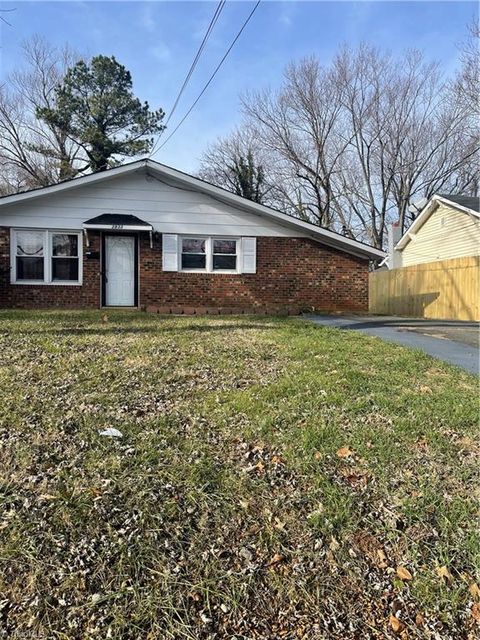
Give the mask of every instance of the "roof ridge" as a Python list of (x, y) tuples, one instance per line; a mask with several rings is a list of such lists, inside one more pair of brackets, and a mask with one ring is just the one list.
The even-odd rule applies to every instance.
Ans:
[(335, 231), (302, 220), (287, 213), (245, 198), (195, 176), (148, 158), (144, 158), (105, 170), (70, 179), (56, 184), (14, 194), (0, 198), (0, 207), (6, 205), (52, 194), (62, 190), (98, 182), (103, 179), (112, 178), (144, 167), (147, 172), (149, 168), (158, 171), (160, 177), (168, 184), (168, 179), (187, 185), (218, 200), (255, 214), (272, 218), (279, 224), (290, 225), (295, 227), (310, 235), (314, 240), (365, 259), (380, 259), (386, 256), (385, 252), (363, 242), (351, 239)]

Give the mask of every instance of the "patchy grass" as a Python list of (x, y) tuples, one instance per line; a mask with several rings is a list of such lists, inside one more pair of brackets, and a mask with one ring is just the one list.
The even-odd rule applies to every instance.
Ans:
[[(474, 377), (415, 352), (354, 333), (315, 327), (299, 320), (259, 318), (167, 318), (131, 313), (109, 313), (109, 322), (101, 323), (101, 313), (51, 313), (1, 312), (0, 317), (0, 637), (151, 639), (278, 638), (469, 638), (477, 637), (480, 611), (477, 588), (480, 560), (478, 387)], [(107, 426), (121, 430), (122, 439), (98, 435)]]

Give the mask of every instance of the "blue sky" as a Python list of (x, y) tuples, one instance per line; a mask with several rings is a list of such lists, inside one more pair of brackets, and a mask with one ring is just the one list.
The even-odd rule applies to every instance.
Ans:
[[(410, 2), (377, 1), (373, 2), (303, 2), (263, 0), (254, 16), (214, 81), (189, 118), (155, 158), (185, 171), (195, 171), (202, 151), (209, 142), (229, 131), (240, 120), (238, 95), (245, 90), (280, 84), (283, 69), (289, 61), (313, 53), (327, 64), (341, 44), (347, 43), (354, 46), (364, 40), (395, 53), (411, 47), (421, 48), (430, 59), (439, 59), (446, 74), (453, 73), (458, 63), (458, 45), (465, 37), (468, 23), (478, 14), (476, 2)], [(70, 1), (58, 2), (26, 1), (1, 2), (2, 9), (17, 8), (14, 12), (5, 15), (12, 26), (1, 24), (0, 73), (2, 77), (18, 65), (21, 41), (36, 33), (59, 45), (67, 42), (80, 53), (114, 55), (132, 72), (135, 93), (153, 107), (169, 111), (214, 10), (217, 2), (117, 2)], [(253, 2), (229, 0), (205, 50), (194, 76), (170, 125), (171, 130), (196, 97), (253, 6)]]

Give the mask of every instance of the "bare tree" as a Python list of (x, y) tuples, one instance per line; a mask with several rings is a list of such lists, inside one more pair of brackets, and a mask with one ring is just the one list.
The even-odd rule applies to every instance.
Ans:
[[(329, 67), (323, 67), (315, 57), (287, 66), (282, 86), (278, 91), (266, 90), (244, 96), (242, 100), (247, 129), (256, 155), (261, 156), (270, 187), (269, 198), (275, 205), (296, 216), (382, 247), (388, 222), (398, 217), (403, 229), (409, 223), (408, 206), (410, 202), (440, 191), (473, 191), (477, 186), (478, 138), (478, 122), (471, 105), (460, 99), (443, 77), (437, 64), (427, 62), (419, 51), (409, 51), (397, 59), (367, 45), (362, 45), (356, 50), (342, 48)], [(233, 140), (227, 138), (216, 143), (216, 173), (222, 172), (222, 154)], [(210, 159), (205, 155), (203, 169), (208, 170)], [(234, 135), (241, 140), (243, 127)]]
[(341, 169), (335, 184), (338, 199), (343, 209), (352, 211), (349, 230), (353, 236), (366, 239), (376, 247), (381, 247), (388, 217), (393, 207), (390, 197), (395, 169), (387, 147), (391, 136), (391, 118), (392, 106), (385, 88), (395, 85), (395, 68), (391, 58), (368, 46), (362, 45), (355, 53), (345, 48), (336, 56), (333, 63), (335, 83), (341, 88), (342, 121), (336, 134), (347, 143), (341, 159)]
[(341, 217), (342, 213), (336, 205), (333, 179), (343, 152), (348, 142), (340, 139), (335, 132), (341, 112), (341, 103), (338, 86), (333, 82), (332, 74), (321, 66), (315, 58), (307, 58), (296, 64), (291, 64), (287, 67), (282, 88), (277, 92), (267, 90), (247, 95), (242, 100), (245, 113), (258, 141), (273, 156), (278, 171), (283, 178), (283, 196), (290, 209), (300, 217), (325, 227), (331, 227), (336, 214)]
[(478, 115), (480, 112), (480, 26), (478, 20), (474, 20), (468, 27), (468, 37), (461, 45), (460, 49), (461, 65), (460, 69), (453, 83), (453, 88), (456, 93), (459, 100), (466, 109), (474, 112)]
[(263, 204), (269, 203), (269, 193), (272, 189), (264, 170), (264, 161), (257, 152), (251, 133), (245, 126), (244, 130), (236, 130), (229, 136), (218, 140), (209, 146), (206, 151), (202, 154), (199, 175), (202, 179), (227, 189), (237, 194)]
[(467, 115), (450, 96), (436, 63), (426, 63), (419, 51), (408, 51), (399, 61), (383, 55), (371, 47), (362, 46), (356, 53), (345, 51), (334, 60), (339, 82), (344, 85), (345, 109), (353, 136), (345, 157), (354, 156), (342, 172), (341, 188), (356, 216), (362, 223), (367, 236), (375, 246), (381, 246), (388, 220), (395, 214), (403, 231), (407, 223), (408, 204), (413, 200), (429, 196), (444, 189), (451, 190), (454, 181), (458, 189), (465, 189), (470, 179), (466, 173), (461, 179), (459, 170), (466, 167), (476, 153), (476, 148), (466, 136)]
[(393, 121), (397, 132), (395, 142), (390, 151), (391, 157), (396, 159), (396, 169), (393, 182), (392, 194), (402, 231), (412, 220), (406, 219), (409, 201), (425, 197), (430, 198), (435, 192), (467, 192), (471, 189), (473, 163), (475, 163), (478, 149), (476, 127), (471, 120), (471, 115), (448, 90), (448, 83), (443, 82), (437, 66), (422, 64), (419, 54), (414, 53), (406, 60), (401, 84), (397, 87), (394, 99)]
[(36, 117), (37, 108), (52, 107), (55, 94), (55, 88), (62, 79), (66, 69), (77, 60), (78, 56), (67, 47), (60, 49), (51, 46), (41, 37), (35, 36), (23, 45), (23, 52), (26, 65), (25, 69), (12, 73), (5, 84), (0, 90), (0, 165), (2, 169), (2, 192), (13, 192), (29, 188), (51, 184), (74, 176), (85, 164), (83, 151), (79, 145), (71, 141), (59, 127), (45, 124)]
[(480, 28), (478, 20), (474, 20), (468, 27), (468, 38), (460, 45), (460, 56), (461, 66), (454, 79), (450, 84), (450, 100), (461, 114), (461, 143), (464, 149), (470, 149), (471, 153), (469, 159), (463, 162), (460, 154), (457, 171), (449, 177), (449, 190), (454, 193), (466, 193), (470, 195), (478, 196), (480, 191), (479, 178), (479, 171), (478, 150), (480, 143)]

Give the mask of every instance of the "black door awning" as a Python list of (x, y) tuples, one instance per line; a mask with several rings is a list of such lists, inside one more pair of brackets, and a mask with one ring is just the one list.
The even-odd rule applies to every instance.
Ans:
[(144, 221), (133, 215), (115, 214), (102, 214), (83, 222), (83, 228), (87, 230), (101, 230), (134, 231), (144, 231), (151, 232), (153, 229), (152, 225)]

